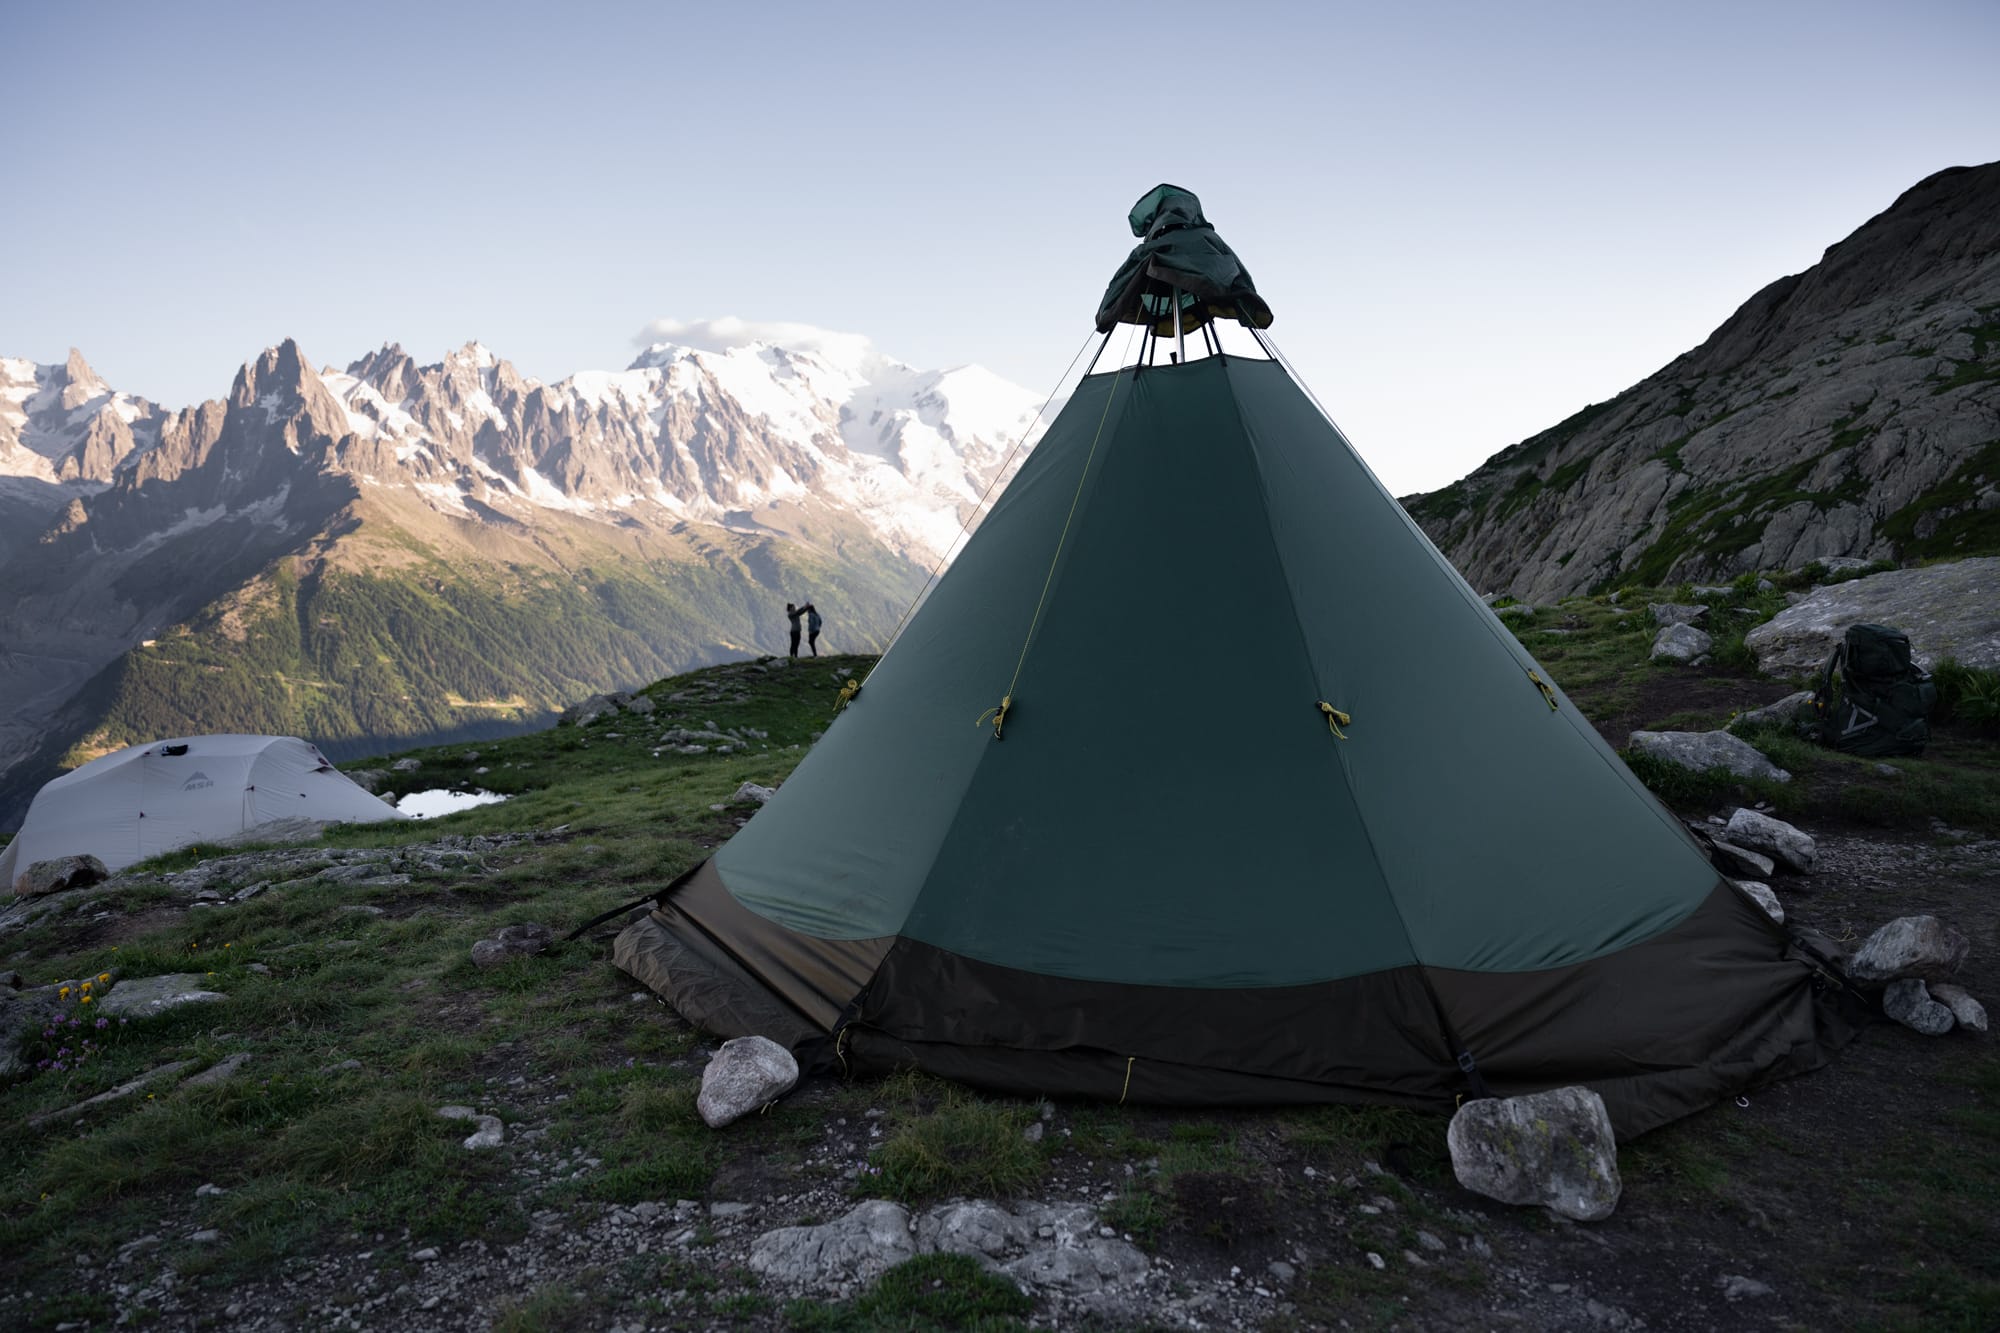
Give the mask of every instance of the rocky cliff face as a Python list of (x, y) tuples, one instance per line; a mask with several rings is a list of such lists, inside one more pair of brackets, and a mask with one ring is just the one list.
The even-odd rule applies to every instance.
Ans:
[(1943, 171), (1919, 183), (1801, 274), (1780, 279), (1758, 293), (1702, 344), (1636, 386), (1500, 453), (1451, 488), (1405, 499), (1405, 506), (1477, 589), (1545, 601), (1597, 587), (1719, 578), (1747, 570), (1796, 566), (1826, 556), (1901, 559), (2000, 552), (2000, 163)]

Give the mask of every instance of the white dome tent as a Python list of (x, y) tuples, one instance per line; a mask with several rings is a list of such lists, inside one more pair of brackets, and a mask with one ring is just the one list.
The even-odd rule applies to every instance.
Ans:
[(234, 835), (276, 819), (299, 817), (332, 822), (370, 822), (408, 817), (337, 772), (313, 745), (297, 738), (260, 735), (204, 735), (136, 745), (99, 758), (47, 783), (34, 797), (18, 835), (0, 854), (0, 893), (34, 862), (70, 855), (90, 854), (114, 870), (195, 842)]

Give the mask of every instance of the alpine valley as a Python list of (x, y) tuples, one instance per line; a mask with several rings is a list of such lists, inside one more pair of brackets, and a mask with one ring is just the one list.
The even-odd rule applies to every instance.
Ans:
[(59, 769), (138, 740), (211, 731), (267, 732), (311, 737), (335, 759), (412, 744), (492, 737), (546, 724), (554, 710), (596, 691), (637, 686), (697, 665), (786, 647), (785, 601), (812, 600), (826, 617), (825, 646), (841, 651), (878, 649), (937, 560), (1035, 421), (1037, 397), (976, 367), (920, 372), (851, 341), (844, 347), (750, 344), (719, 351), (656, 343), (623, 372), (586, 372), (544, 385), (473, 343), (426, 367), (391, 345), (339, 369), (318, 368), (289, 340), (242, 366), (226, 398), (175, 412), (112, 389), (74, 350), (62, 365), (0, 358), (0, 829), (16, 827), (34, 791)]

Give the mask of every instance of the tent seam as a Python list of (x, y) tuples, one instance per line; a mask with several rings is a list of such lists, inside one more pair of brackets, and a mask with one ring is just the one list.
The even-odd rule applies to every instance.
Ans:
[[(1264, 532), (1279, 570), (1291, 591), (1296, 587), (1282, 547), (1272, 527), (1271, 491), (1256, 440), (1242, 412), (1232, 369), (1226, 362), (1222, 371), (1232, 412), (1235, 416), (1251, 462), (1263, 507)], [(1420, 968), (1428, 966), (1415, 950), (1414, 940), (1359, 799), (1354, 799), (1352, 774), (1337, 752), (1330, 759), (1350, 796), (1367, 850), (1406, 945), (1411, 965)], [(1310, 641), (1299, 615), (1298, 597), (1292, 594), (1288, 599), (1291, 621), (1316, 692), (1324, 693), (1324, 681)]]

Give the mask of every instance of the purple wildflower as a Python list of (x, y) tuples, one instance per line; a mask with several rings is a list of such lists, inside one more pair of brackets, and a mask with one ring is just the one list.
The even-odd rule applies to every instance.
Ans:
[(96, 1029), (103, 1030), (109, 1026), (109, 1019), (101, 1017), (95, 1023)]

